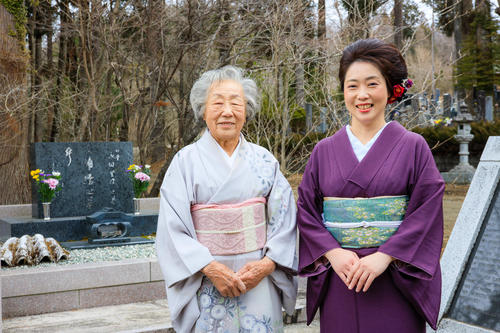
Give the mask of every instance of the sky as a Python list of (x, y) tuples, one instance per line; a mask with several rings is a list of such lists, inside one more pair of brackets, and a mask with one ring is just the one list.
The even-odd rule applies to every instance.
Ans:
[[(325, 0), (326, 9), (327, 13), (326, 12), (327, 20), (330, 20), (330, 22), (334, 23), (337, 16), (336, 9), (335, 11), (334, 5), (335, 1), (339, 1), (340, 2), (342, 0)], [(430, 24), (432, 20), (432, 11), (431, 7), (425, 4), (420, 0), (415, 0), (415, 2), (419, 5), (419, 9), (424, 13), (426, 21)], [(339, 6), (342, 12), (342, 15), (346, 15), (343, 11), (341, 6)], [(386, 5), (390, 5), (391, 0), (388, 1), (390, 2)]]

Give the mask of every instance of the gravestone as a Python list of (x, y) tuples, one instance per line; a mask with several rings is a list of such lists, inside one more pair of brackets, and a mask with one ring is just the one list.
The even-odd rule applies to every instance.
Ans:
[[(57, 171), (61, 173), (62, 190), (57, 193), (51, 205), (51, 217), (87, 216), (105, 207), (110, 207), (123, 212), (133, 212), (133, 188), (126, 172), (129, 165), (133, 162), (132, 142), (91, 142), (47, 143), (41, 142), (32, 144), (30, 158), (30, 166), (31, 170), (38, 168), (47, 173)], [(32, 186), (33, 217), (39, 217), (43, 216), (42, 208), (38, 196), (36, 186)]]
[[(492, 332), (492, 330), (500, 330), (500, 192), (500, 137), (489, 137), (476, 171), (441, 260), (443, 283), (439, 319), (438, 332), (452, 333), (463, 332)], [(433, 331), (428, 327), (428, 332)]]
[(420, 107), (424, 109), (428, 109), (428, 105), (427, 92), (423, 92), (423, 94), (419, 95), (419, 101)]
[(483, 90), (479, 90), (477, 93), (476, 108), (476, 113), (477, 119), (482, 120), (486, 119), (485, 118), (485, 93)]
[(418, 112), (420, 109), (420, 95), (418, 94), (414, 94), (416, 95), (412, 95), (411, 102), (411, 106), (412, 112)]
[(450, 94), (445, 93), (444, 95), (443, 93), (443, 116), (446, 117), (450, 118), (451, 116), (451, 109), (452, 99)]
[(308, 103), (305, 104), (306, 118), (306, 131), (307, 131), (311, 130), (312, 126), (313, 119), (312, 108), (312, 104)]
[(485, 120), (488, 121), (493, 121), (493, 97), (491, 96), (486, 96), (485, 101)]
[(327, 129), (327, 123), (326, 125), (327, 117), (327, 108), (325, 107), (320, 107), (320, 123), (318, 127), (318, 132), (321, 133), (326, 133)]
[[(42, 215), (35, 186), (33, 186), (33, 217), (24, 216), (12, 217), (0, 217), (0, 242), (9, 238), (39, 233), (47, 237), (53, 237), (68, 249), (147, 243), (154, 241), (141, 236), (153, 234), (156, 230), (158, 215), (157, 211), (142, 210), (137, 214), (133, 212), (133, 192), (132, 183), (126, 172), (133, 159), (131, 142), (88, 142), (86, 143), (34, 143), (31, 148), (31, 169), (39, 168), (47, 172), (57, 171), (61, 173), (62, 190), (57, 193), (52, 203), (50, 220), (35, 218)], [(100, 216), (104, 219), (95, 218)]]

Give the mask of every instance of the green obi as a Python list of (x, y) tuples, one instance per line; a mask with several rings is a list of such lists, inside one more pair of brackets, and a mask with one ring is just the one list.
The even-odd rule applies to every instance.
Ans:
[(344, 248), (356, 248), (377, 247), (385, 243), (388, 238), (391, 237), (398, 228), (404, 218), (409, 200), (408, 196), (405, 195), (401, 196), (388, 196), (368, 198), (337, 198), (325, 197), (323, 204), (323, 215), (325, 227)]

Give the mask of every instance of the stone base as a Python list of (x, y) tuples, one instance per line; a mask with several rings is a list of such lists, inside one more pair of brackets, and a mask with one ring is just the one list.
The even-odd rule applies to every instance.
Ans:
[[(24, 235), (33, 235), (37, 233), (41, 234), (45, 237), (52, 237), (59, 242), (74, 241), (79, 241), (89, 237), (90, 233), (90, 226), (87, 221), (85, 216), (77, 217), (53, 218), (47, 221), (30, 217), (4, 217), (0, 218), (0, 241), (4, 241), (11, 237), (20, 237)], [(135, 236), (150, 235), (156, 232), (157, 227), (158, 213), (153, 211), (143, 212), (139, 215), (127, 214), (131, 219), (131, 223), (132, 227), (128, 236), (132, 237)]]
[(150, 244), (156, 242), (152, 239), (148, 239), (141, 237), (129, 237), (127, 242), (104, 242), (96, 244), (90, 243), (87, 241), (62, 242), (59, 244), (65, 248), (70, 250), (81, 249), (89, 249), (101, 247), (120, 246), (132, 245), (143, 244)]
[(158, 263), (155, 259), (132, 259), (123, 261), (73, 265), (44, 268), (35, 268), (15, 270), (2, 270), (2, 291), (3, 305), (2, 310), (4, 319), (15, 317), (87, 308), (147, 301), (166, 298), (165, 285)]
[(470, 184), (475, 172), (475, 168), (467, 164), (460, 164), (448, 172), (442, 172), (441, 174), (443, 178), (446, 183), (459, 184)]

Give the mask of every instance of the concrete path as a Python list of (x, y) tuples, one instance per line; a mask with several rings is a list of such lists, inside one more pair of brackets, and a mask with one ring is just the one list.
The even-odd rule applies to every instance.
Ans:
[[(20, 332), (43, 332), (60, 333), (64, 332), (79, 333), (103, 333), (120, 332), (124, 333), (161, 332), (173, 333), (166, 300), (153, 301), (85, 309), (38, 315), (12, 318), (3, 321), (3, 333)], [(308, 328), (305, 324), (303, 314), (298, 316), (300, 323), (285, 325), (285, 333), (319, 333), (319, 324), (316, 320)], [(303, 309), (303, 302), (299, 298), (298, 310)]]
[(144, 332), (167, 331), (171, 326), (168, 308), (166, 300), (159, 300), (155, 301), (84, 309), (30, 316), (11, 318), (3, 321), (3, 332), (7, 333), (12, 332), (58, 332), (84, 333), (130, 332)]

